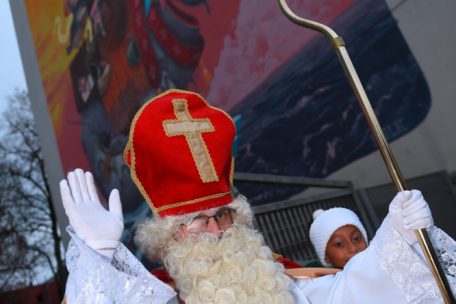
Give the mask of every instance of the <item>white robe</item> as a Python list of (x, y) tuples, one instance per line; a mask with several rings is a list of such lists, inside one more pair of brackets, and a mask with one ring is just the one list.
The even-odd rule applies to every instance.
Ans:
[[(410, 247), (392, 227), (387, 217), (367, 249), (353, 257), (341, 272), (314, 279), (297, 279), (291, 291), (296, 303), (348, 303), (352, 304), (361, 303), (375, 304), (380, 303), (394, 304), (407, 303), (443, 303), (439, 290), (419, 251), (418, 246)], [(70, 273), (66, 289), (66, 296), (69, 304), (82, 303), (152, 303), (167, 304), (178, 303), (174, 290), (150, 274), (134, 256), (122, 244), (117, 248), (112, 261), (98, 254), (82, 241), (69, 229), (72, 239), (67, 252), (67, 266)], [(433, 226), (429, 232), (431, 239), (444, 267), (453, 292), (456, 285), (456, 242), (439, 229)]]
[[(342, 272), (314, 279), (298, 280), (293, 292), (300, 295), (295, 299), (306, 297), (310, 303), (367, 303), (371, 304), (422, 303), (444, 303), (439, 290), (417, 243), (411, 248), (392, 227), (387, 217), (366, 250), (353, 257), (347, 264)], [(456, 242), (438, 228), (432, 227), (429, 231), (430, 237), (439, 256), (454, 294), (456, 285)]]

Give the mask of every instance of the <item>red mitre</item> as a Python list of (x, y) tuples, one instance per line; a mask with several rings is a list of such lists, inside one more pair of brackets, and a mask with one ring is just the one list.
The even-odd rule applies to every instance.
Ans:
[(179, 215), (217, 207), (231, 203), (233, 199), (231, 193), (233, 170), (232, 146), (235, 134), (235, 128), (234, 123), (227, 113), (209, 105), (199, 94), (181, 90), (169, 90), (147, 102), (138, 112), (132, 121), (128, 142), (124, 152), (124, 159), (130, 168), (130, 172), (133, 180), (156, 216)]

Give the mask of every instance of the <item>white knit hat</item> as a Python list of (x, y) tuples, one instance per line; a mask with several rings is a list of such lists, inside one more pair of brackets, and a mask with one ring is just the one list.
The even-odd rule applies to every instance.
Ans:
[(338, 207), (325, 210), (319, 209), (313, 212), (313, 216), (314, 220), (310, 228), (309, 235), (311, 241), (322, 264), (328, 267), (331, 265), (325, 261), (325, 253), (328, 241), (334, 232), (341, 227), (347, 225), (353, 225), (359, 229), (367, 243), (367, 233), (358, 216), (354, 212), (349, 209)]

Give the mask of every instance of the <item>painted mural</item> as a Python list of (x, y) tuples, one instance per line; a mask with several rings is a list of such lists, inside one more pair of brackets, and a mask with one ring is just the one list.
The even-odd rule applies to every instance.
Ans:
[[(169, 88), (181, 88), (195, 91), (206, 97), (209, 102), (228, 111), (237, 120), (236, 171), (278, 174), (324, 178), (333, 172), (374, 151), (375, 146), (358, 105), (334, 53), (325, 37), (290, 23), (282, 14), (276, 1), (252, 0), (130, 0), (24, 0), (61, 158), (65, 172), (80, 166), (93, 172), (101, 193), (106, 197), (114, 186), (120, 190), (127, 228), (131, 228), (151, 213), (130, 178), (127, 166), (123, 163), (122, 152), (127, 141), (130, 122), (138, 108), (151, 98)], [(299, 15), (330, 25), (345, 39), (347, 48), (389, 140), (394, 140), (408, 133), (423, 121), (431, 106), (430, 94), (425, 80), (384, 1), (372, 0), (289, 0), (290, 7)], [(286, 197), (296, 192), (293, 188), (254, 187), (240, 184), (237, 188), (256, 204)], [(127, 232), (124, 241), (131, 244), (131, 237)]]

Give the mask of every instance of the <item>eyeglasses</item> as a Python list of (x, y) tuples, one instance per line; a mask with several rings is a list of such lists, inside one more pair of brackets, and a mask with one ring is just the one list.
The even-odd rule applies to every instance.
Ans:
[(199, 215), (192, 219), (190, 223), (187, 226), (188, 231), (193, 234), (198, 234), (206, 231), (210, 219), (213, 218), (217, 223), (219, 228), (223, 230), (224, 229), (228, 229), (233, 223), (232, 215), (236, 212), (234, 209), (224, 207), (218, 210), (215, 214), (211, 216)]

